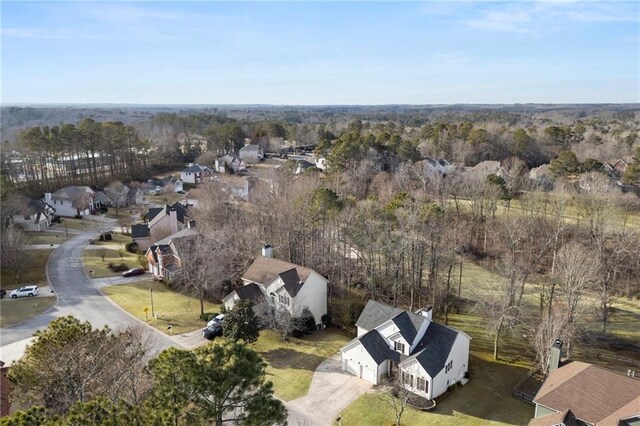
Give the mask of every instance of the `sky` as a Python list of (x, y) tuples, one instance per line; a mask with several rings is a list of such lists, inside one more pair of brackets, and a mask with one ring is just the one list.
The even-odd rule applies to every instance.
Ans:
[(213, 2), (51, 2), (1, 1), (1, 104), (30, 103), (233, 104), (321, 105), (326, 104), (582, 103), (640, 103), (640, 1), (538, 1), (371, 2)]

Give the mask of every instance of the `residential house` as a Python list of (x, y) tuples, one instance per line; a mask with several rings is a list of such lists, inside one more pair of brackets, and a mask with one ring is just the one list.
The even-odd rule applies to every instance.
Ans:
[(222, 300), (227, 309), (232, 309), (237, 301), (249, 298), (255, 301), (261, 301), (267, 303), (272, 307), (286, 309), (294, 316), (299, 316), (304, 308), (308, 307), (314, 316), (317, 325), (322, 324), (322, 317), (327, 314), (327, 290), (328, 280), (312, 269), (273, 258), (271, 246), (265, 245), (262, 251), (262, 255), (257, 257), (242, 277), (244, 286), (233, 291)]
[(44, 201), (29, 199), (21, 212), (10, 217), (11, 222), (18, 226), (25, 231), (42, 231), (49, 227), (53, 221), (55, 214), (55, 209)]
[(181, 176), (181, 180), (186, 183), (196, 184), (200, 183), (204, 181), (206, 177), (210, 176), (211, 170), (205, 166), (201, 166), (197, 164), (190, 163), (187, 169), (180, 172)]
[(150, 246), (151, 243), (149, 226), (146, 224), (132, 224), (131, 227), (131, 237), (134, 242), (136, 242), (140, 250), (147, 250)]
[(455, 166), (451, 164), (446, 160), (442, 159), (437, 159), (430, 157), (426, 157), (425, 159), (417, 162), (416, 164), (422, 166), (423, 172), (425, 176), (428, 176), (434, 174), (446, 175), (451, 172), (455, 171)]
[(130, 205), (142, 204), (144, 201), (144, 193), (140, 188), (131, 186), (132, 185), (127, 185), (127, 186), (129, 190), (127, 193), (127, 204)]
[(182, 268), (183, 262), (180, 249), (184, 244), (194, 240), (198, 235), (194, 228), (186, 228), (150, 245), (145, 254), (148, 262), (150, 272), (157, 278), (166, 279), (170, 281), (174, 280)]
[(52, 193), (45, 193), (44, 202), (48, 204), (54, 208), (56, 216), (70, 217), (81, 216), (85, 216), (91, 214), (97, 206), (94, 200), (95, 193), (89, 186), (69, 186)]
[(239, 151), (239, 158), (249, 164), (254, 164), (259, 162), (264, 159), (264, 152), (263, 148), (259, 145), (250, 143), (250, 139), (248, 144), (245, 140), (245, 145)]
[(315, 164), (305, 160), (300, 160), (297, 162), (297, 166), (295, 172), (293, 173), (297, 175), (304, 172), (308, 169), (313, 168), (315, 168)]
[(215, 160), (215, 171), (219, 173), (233, 173), (240, 174), (246, 172), (246, 162), (236, 155), (234, 154), (228, 154)]
[(573, 425), (622, 426), (640, 425), (640, 379), (623, 375), (591, 364), (575, 361), (561, 363), (562, 342), (557, 340), (551, 348), (550, 372), (533, 400), (535, 406), (535, 417), (529, 422), (529, 426)]
[(480, 177), (486, 177), (492, 174), (503, 177), (507, 174), (499, 161), (493, 161), (489, 160), (481, 162), (467, 170), (467, 172)]
[(534, 181), (541, 185), (544, 189), (550, 189), (552, 186), (555, 179), (549, 168), (550, 164), (544, 164), (540, 166), (532, 169), (531, 169), (529, 173), (529, 178)]
[(148, 180), (147, 185), (146, 193), (150, 195), (157, 195), (163, 192), (184, 192), (183, 182), (182, 179), (176, 178), (172, 176), (167, 176), (161, 179), (152, 179)]
[(358, 336), (341, 349), (342, 365), (343, 370), (375, 384), (379, 384), (384, 376), (398, 377), (401, 385), (412, 392), (429, 400), (437, 397), (446, 391), (449, 386), (457, 382), (464, 382), (468, 370), (470, 337), (463, 332), (432, 321), (432, 307), (427, 307), (415, 313), (403, 310), (373, 301), (369, 301), (356, 322)]
[(162, 207), (153, 208), (149, 208), (147, 215), (149, 234), (152, 242), (162, 238), (162, 237), (173, 234), (185, 228), (189, 227), (189, 220), (186, 206), (177, 202), (172, 205), (166, 205)]

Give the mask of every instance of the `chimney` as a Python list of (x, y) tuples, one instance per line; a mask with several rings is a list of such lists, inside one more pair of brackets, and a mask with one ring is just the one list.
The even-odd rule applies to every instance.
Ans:
[(262, 249), (262, 256), (271, 258), (272, 256), (272, 246), (269, 244), (265, 244)]
[(425, 317), (430, 321), (432, 321), (432, 312), (433, 314), (432, 306), (428, 305), (427, 304), (424, 308), (419, 311), (421, 315)]
[(194, 164), (195, 163), (190, 163), (192, 162), (188, 163), (188, 167), (192, 167)]
[(195, 228), (196, 226), (196, 221), (194, 220), (188, 220), (187, 225), (188, 228), (191, 229)]
[(49, 204), (51, 204), (52, 198), (52, 194), (49, 192), (47, 192), (43, 195), (45, 195), (45, 202)]
[(250, 145), (252, 141), (251, 138), (245, 138), (244, 141), (245, 146)]
[(550, 349), (549, 373), (557, 369), (560, 365), (561, 358), (562, 352), (562, 347), (563, 343), (560, 339), (556, 339)]

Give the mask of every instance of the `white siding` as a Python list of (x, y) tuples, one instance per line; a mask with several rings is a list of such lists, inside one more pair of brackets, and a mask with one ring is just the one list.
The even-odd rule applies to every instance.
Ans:
[(315, 316), (316, 324), (321, 324), (323, 315), (327, 314), (327, 280), (315, 272), (313, 270), (296, 296), (293, 300), (293, 310), (294, 314), (299, 315), (306, 305)]
[(356, 344), (350, 347), (343, 348), (342, 353), (342, 369), (347, 372), (370, 382), (374, 384), (378, 384), (378, 366), (361, 344), (358, 341)]
[(446, 367), (442, 369), (434, 379), (433, 382), (433, 396), (434, 398), (440, 395), (446, 391), (448, 386), (461, 380), (464, 376), (468, 369), (469, 349), (469, 337), (462, 333), (458, 333), (457, 336), (445, 365), (445, 366), (452, 360), (452, 368), (447, 373)]
[(196, 183), (196, 174), (191, 172), (181, 172), (181, 180), (184, 182), (188, 183), (192, 183), (192, 184)]
[(368, 332), (369, 331), (363, 328), (358, 326), (357, 329), (357, 337), (360, 337)]
[[(403, 386), (409, 388), (413, 392), (428, 399), (432, 399), (433, 391), (433, 380), (422, 367), (422, 366), (414, 359), (405, 364), (401, 364), (400, 371), (403, 371), (409, 374), (413, 375), (413, 386), (410, 387), (403, 384)], [(424, 392), (423, 390), (419, 390), (415, 387), (417, 384), (417, 379), (419, 377), (424, 379), (428, 381), (428, 392)], [(399, 379), (402, 380), (402, 376), (401, 373)]]
[(234, 291), (231, 293), (223, 299), (223, 302), (227, 311), (230, 310), (234, 308), (235, 304), (239, 299), (236, 292)]

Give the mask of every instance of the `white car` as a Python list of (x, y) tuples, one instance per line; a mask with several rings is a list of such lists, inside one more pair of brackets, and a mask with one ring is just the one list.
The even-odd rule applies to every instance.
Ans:
[(225, 315), (226, 314), (220, 314), (216, 316), (207, 323), (207, 327), (210, 327), (217, 323), (223, 323)]
[(32, 297), (37, 295), (38, 293), (38, 287), (34, 285), (32, 286), (24, 286), (20, 288), (13, 290), (10, 294), (11, 298), (26, 297), (24, 296)]

